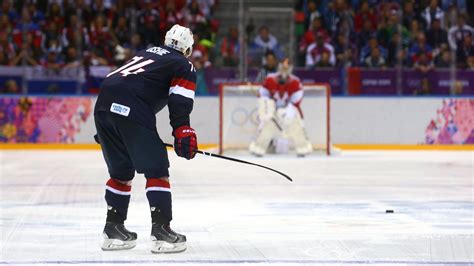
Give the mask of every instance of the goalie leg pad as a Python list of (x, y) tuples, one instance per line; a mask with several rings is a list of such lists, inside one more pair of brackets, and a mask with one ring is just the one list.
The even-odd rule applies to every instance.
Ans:
[(262, 123), (263, 122), (270, 120), (275, 117), (276, 106), (275, 101), (268, 98), (260, 97), (258, 100), (258, 113), (259, 119)]
[(255, 154), (259, 156), (261, 156), (265, 154), (268, 147), (273, 138), (279, 131), (277, 127), (273, 121), (272, 120), (268, 120), (264, 122), (263, 122), (261, 127), (255, 140), (255, 141), (251, 142), (249, 149), (250, 152)]
[(285, 119), (284, 131), (284, 135), (288, 138), (292, 140), (294, 144), (296, 153), (299, 155), (304, 155), (308, 154), (312, 152), (312, 145), (308, 138), (304, 129), (304, 124), (299, 114), (296, 114), (293, 119)]

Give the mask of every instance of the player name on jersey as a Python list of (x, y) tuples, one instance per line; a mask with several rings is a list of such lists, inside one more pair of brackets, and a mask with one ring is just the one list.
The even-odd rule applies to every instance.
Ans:
[(146, 52), (154, 53), (159, 55), (162, 56), (162, 55), (170, 53), (169, 51), (163, 48), (159, 47), (153, 47), (148, 49), (147, 48)]

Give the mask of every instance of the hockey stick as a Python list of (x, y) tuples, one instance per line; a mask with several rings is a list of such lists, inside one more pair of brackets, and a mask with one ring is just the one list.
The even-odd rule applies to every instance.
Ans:
[[(199, 150), (196, 150), (196, 154), (197, 153), (208, 156), (232, 161), (242, 163), (251, 165), (259, 167), (272, 171), (281, 175), (291, 182), (293, 181), (293, 179), (289, 177), (289, 176), (279, 171), (266, 166), (254, 163), (239, 159), (225, 156)], [(173, 148), (173, 145), (167, 143), (163, 143), (165, 144), (165, 146)]]

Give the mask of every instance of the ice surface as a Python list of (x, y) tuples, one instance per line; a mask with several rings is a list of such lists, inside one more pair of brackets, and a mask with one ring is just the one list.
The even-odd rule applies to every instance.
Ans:
[[(129, 216), (126, 225), (139, 234), (137, 248), (128, 251), (104, 252), (100, 250), (106, 207), (103, 198), (107, 172), (100, 151), (0, 151), (0, 264), (54, 264), (61, 263), (114, 265), (118, 264), (225, 265), (233, 264), (259, 265), (266, 263), (274, 265), (349, 264), (474, 264), (474, 229), (473, 152), (346, 152), (334, 157), (315, 156), (299, 159), (289, 156), (277, 156), (258, 159), (249, 156), (239, 157), (282, 170), (294, 178), (293, 184), (268, 170), (199, 155), (195, 160), (187, 161), (170, 154), (174, 210), (173, 228), (188, 236), (188, 249), (185, 253), (166, 255), (151, 254), (149, 250), (150, 217), (144, 189), (145, 181), (143, 175), (137, 175), (134, 181)], [(394, 214), (386, 214), (385, 209), (394, 209)]]

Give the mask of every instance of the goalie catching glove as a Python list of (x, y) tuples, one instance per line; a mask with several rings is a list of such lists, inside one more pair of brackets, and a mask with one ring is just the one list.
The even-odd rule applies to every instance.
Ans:
[(196, 134), (194, 129), (188, 126), (182, 126), (177, 128), (173, 131), (173, 135), (175, 139), (174, 143), (174, 147), (175, 151), (178, 156), (183, 157), (189, 160), (195, 157), (197, 148), (197, 139)]

